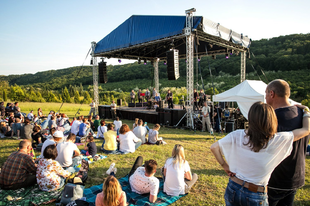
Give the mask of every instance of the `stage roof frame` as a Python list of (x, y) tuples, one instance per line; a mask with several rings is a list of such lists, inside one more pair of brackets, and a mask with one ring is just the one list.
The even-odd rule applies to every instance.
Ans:
[[(186, 36), (184, 32), (186, 21), (186, 16), (155, 16), (133, 15), (96, 44), (95, 52), (94, 53), (95, 57), (100, 57), (126, 59), (131, 59), (135, 60), (139, 59), (152, 61), (155, 58), (160, 58), (161, 61), (166, 60), (166, 52), (170, 49), (174, 48), (179, 50), (179, 58), (186, 58)], [(192, 31), (195, 38), (195, 44), (194, 55), (204, 56), (207, 55), (216, 55), (232, 53), (238, 54), (241, 52), (248, 52), (251, 43), (251, 39), (235, 32), (209, 20), (200, 16), (195, 16)]]

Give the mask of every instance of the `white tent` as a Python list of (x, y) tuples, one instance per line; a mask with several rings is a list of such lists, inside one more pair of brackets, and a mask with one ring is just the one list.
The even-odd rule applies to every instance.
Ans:
[[(249, 110), (253, 103), (257, 102), (258, 101), (266, 102), (265, 99), (265, 91), (267, 86), (264, 82), (255, 80), (246, 80), (244, 81), (238, 85), (224, 92), (217, 95), (214, 95), (213, 101), (224, 102), (237, 102), (241, 112), (246, 119), (247, 119)], [(291, 100), (291, 104), (300, 104), (296, 102)]]

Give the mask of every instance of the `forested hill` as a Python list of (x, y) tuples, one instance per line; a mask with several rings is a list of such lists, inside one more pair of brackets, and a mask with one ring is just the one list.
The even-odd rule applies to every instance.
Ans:
[[(309, 77), (310, 61), (310, 34), (291, 34), (293, 35), (282, 36), (269, 39), (264, 39), (257, 41), (253, 41), (250, 50), (251, 56), (249, 60), (247, 57), (247, 73), (252, 73), (251, 75), (247, 75), (247, 79), (258, 79), (259, 77), (266, 82), (271, 81), (270, 76), (261, 74), (262, 72), (273, 71), (281, 71), (282, 78), (300, 83), (298, 79), (290, 79), (291, 73), (286, 71), (297, 71), (302, 74), (303, 78)], [(66, 86), (83, 84), (84, 86), (92, 84), (92, 68), (88, 66), (81, 67), (77, 66), (70, 68), (40, 72), (33, 74), (12, 75), (6, 76), (0, 76), (0, 80), (6, 80), (11, 85), (15, 84), (20, 85), (29, 85), (46, 89), (59, 90)], [(131, 64), (108, 66), (108, 84), (101, 86), (110, 90), (112, 85), (116, 88), (120, 88), (124, 91), (130, 91), (132, 87), (149, 86), (153, 83), (153, 68), (150, 62), (145, 65), (136, 63)], [(211, 82), (209, 68), (211, 68), (212, 74), (215, 77), (228, 75), (233, 76), (239, 75), (240, 71), (240, 56), (233, 55), (228, 59), (223, 56), (218, 56), (214, 59), (204, 56), (200, 62), (201, 66), (201, 74), (205, 82)], [(159, 64), (159, 74), (161, 86), (174, 86), (178, 87), (185, 86), (186, 66), (185, 60), (180, 59), (180, 79), (176, 81), (168, 81), (167, 78), (166, 66), (161, 62)], [(217, 84), (220, 90), (226, 89), (236, 85), (241, 78), (237, 76), (233, 85), (226, 83)], [(200, 75), (197, 77), (195, 68), (195, 81), (200, 81)], [(287, 78), (283, 77), (283, 74), (288, 74)], [(278, 78), (275, 74), (272, 78)], [(309, 85), (309, 82), (302, 82)], [(195, 67), (198, 65), (195, 62)], [(118, 84), (117, 82), (124, 82)]]

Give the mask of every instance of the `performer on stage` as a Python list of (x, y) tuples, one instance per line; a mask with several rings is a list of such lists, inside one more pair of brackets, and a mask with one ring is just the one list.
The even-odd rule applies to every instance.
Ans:
[(152, 97), (155, 98), (157, 92), (155, 88), (153, 88)]
[(199, 107), (203, 107), (204, 106), (204, 102), (205, 94), (203, 90), (204, 89), (201, 89), (199, 95)]
[(173, 108), (173, 95), (169, 89), (166, 97), (168, 104), (168, 108), (174, 109)]
[(114, 100), (113, 99), (111, 106), (111, 111), (112, 119), (115, 120), (116, 118), (116, 105)]
[(142, 93), (140, 88), (137, 94), (138, 95), (138, 99), (139, 103), (142, 103), (142, 100), (143, 96), (141, 95)]
[(92, 113), (93, 116), (95, 116), (95, 106), (96, 106), (94, 101), (93, 99), (90, 105), (91, 108), (89, 113), (88, 115), (89, 117)]
[(149, 101), (151, 94), (150, 96), (150, 92), (147, 87), (145, 94), (146, 101)]
[(158, 103), (161, 99), (158, 93), (156, 93), (156, 97), (155, 95), (154, 101)]
[(196, 89), (194, 89), (194, 108), (193, 108), (195, 112), (195, 110), (199, 110), (198, 105), (198, 101), (197, 103), (198, 97), (198, 93)]
[(131, 99), (131, 103), (135, 103), (135, 93), (133, 89), (130, 94)]

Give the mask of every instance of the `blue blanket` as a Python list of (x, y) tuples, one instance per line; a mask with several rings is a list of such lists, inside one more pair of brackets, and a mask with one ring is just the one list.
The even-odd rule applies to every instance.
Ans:
[[(131, 189), (128, 178), (128, 176), (126, 176), (120, 179), (119, 180), (119, 181), (122, 187), (122, 190), (126, 193), (127, 201), (129, 204), (131, 206), (135, 205), (142, 206), (154, 205), (163, 206), (169, 205), (176, 201), (182, 197), (186, 196), (185, 195), (175, 196), (170, 196), (164, 193), (163, 190), (163, 179), (161, 178), (157, 178), (161, 181), (160, 182), (159, 192), (157, 197), (158, 197), (155, 203), (150, 203), (149, 200), (149, 194), (143, 194), (143, 195), (132, 192)], [(95, 206), (96, 195), (101, 192), (102, 192), (102, 188), (103, 184), (99, 185), (93, 186), (92, 187), (85, 189), (84, 190), (84, 197), (88, 198), (87, 199), (87, 202), (89, 202), (90, 206)]]

